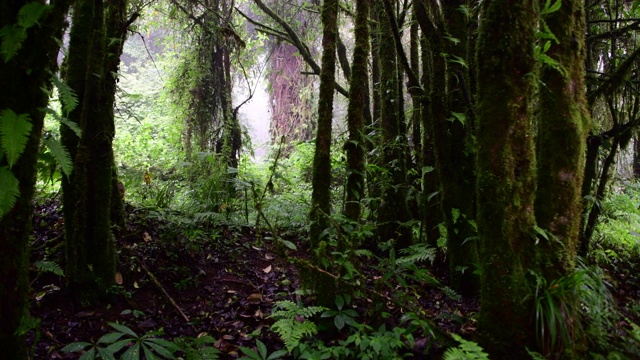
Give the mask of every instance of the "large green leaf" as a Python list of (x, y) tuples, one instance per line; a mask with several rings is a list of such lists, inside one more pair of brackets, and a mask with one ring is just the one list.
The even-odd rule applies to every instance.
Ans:
[(17, 199), (20, 194), (19, 187), (19, 182), (11, 171), (6, 167), (0, 167), (0, 219), (11, 210), (14, 206)]
[(73, 163), (69, 153), (65, 147), (59, 141), (55, 139), (50, 138), (43, 141), (43, 142), (50, 151), (53, 156), (58, 164), (59, 164), (62, 171), (67, 177), (70, 176), (73, 169)]
[(29, 120), (29, 114), (17, 114), (10, 109), (5, 109), (0, 114), (0, 146), (4, 151), (10, 168), (15, 164), (25, 148), (32, 126)]

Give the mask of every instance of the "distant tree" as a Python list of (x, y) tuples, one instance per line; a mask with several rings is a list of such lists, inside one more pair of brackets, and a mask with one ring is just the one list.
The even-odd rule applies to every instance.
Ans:
[(57, 69), (57, 56), (67, 14), (71, 1), (6, 1), (0, 1), (0, 45), (0, 130), (0, 218), (0, 346), (3, 358), (20, 360), (27, 359), (25, 335), (31, 326), (28, 310), (29, 299), (28, 295), (29, 241), (33, 208), (33, 199), (36, 176), (36, 164), (45, 114), (43, 109), (47, 107), (51, 88), (51, 80)]

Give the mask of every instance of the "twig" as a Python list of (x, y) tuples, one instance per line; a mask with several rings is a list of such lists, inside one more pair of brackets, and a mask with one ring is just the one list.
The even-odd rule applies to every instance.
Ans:
[(139, 262), (142, 267), (149, 276), (154, 284), (159, 288), (164, 295), (170, 302), (173, 306), (180, 314), (186, 322), (190, 321), (188, 317), (182, 310), (174, 300), (168, 293), (162, 285), (157, 279), (154, 275), (146, 266), (143, 261), (140, 260)]

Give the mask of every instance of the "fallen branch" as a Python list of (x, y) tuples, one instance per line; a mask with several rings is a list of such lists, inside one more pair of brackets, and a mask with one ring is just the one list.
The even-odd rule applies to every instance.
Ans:
[(143, 261), (139, 261), (141, 266), (149, 276), (154, 284), (159, 288), (164, 295), (170, 302), (173, 306), (180, 314), (186, 322), (190, 321), (188, 317), (182, 310), (174, 300), (168, 293), (162, 285), (157, 279), (154, 275), (146, 266)]

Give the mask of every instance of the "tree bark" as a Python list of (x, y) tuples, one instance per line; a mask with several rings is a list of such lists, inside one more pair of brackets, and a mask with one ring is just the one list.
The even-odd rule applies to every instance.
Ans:
[(532, 325), (533, 286), (528, 274), (534, 242), (535, 156), (533, 144), (532, 114), (533, 80), (536, 64), (533, 54), (538, 19), (537, 2), (533, 0), (524, 0), (517, 3), (509, 0), (483, 1), (477, 53), (478, 75), (477, 181), (478, 227), (480, 239), (481, 291), (481, 309), (478, 326), (481, 343), (495, 358), (526, 358), (525, 348), (534, 348), (534, 329)]
[(582, 197), (581, 190), (584, 173), (587, 129), (590, 117), (588, 112), (585, 85), (585, 51), (584, 36), (586, 27), (585, 23), (584, 2), (580, 0), (564, 0), (559, 10), (545, 17), (546, 24), (560, 42), (551, 46), (548, 53), (567, 72), (565, 74), (548, 66), (543, 66), (540, 77), (544, 86), (540, 86), (539, 93), (540, 98), (537, 143), (537, 191), (535, 207), (538, 226), (553, 235), (554, 241), (544, 241), (539, 249), (544, 254), (547, 283), (565, 274), (574, 268), (580, 230), (582, 207)]
[(364, 195), (365, 189), (364, 175), (365, 169), (365, 145), (364, 141), (365, 109), (368, 105), (367, 98), (369, 94), (368, 65), (369, 41), (369, 28), (368, 24), (370, 4), (371, 0), (357, 0), (356, 5), (355, 44), (352, 66), (352, 74), (350, 82), (350, 94), (347, 117), (349, 137), (345, 145), (347, 160), (348, 175), (346, 184), (345, 215), (348, 219), (356, 222), (360, 221), (361, 207), (360, 202)]
[[(0, 111), (9, 109), (18, 114), (28, 114), (32, 128), (25, 148), (18, 161), (10, 170), (19, 182), (20, 195), (11, 211), (0, 218), (0, 336), (0, 347), (4, 358), (20, 360), (27, 359), (27, 349), (24, 335), (28, 329), (20, 329), (21, 320), (28, 318), (29, 290), (28, 270), (29, 264), (29, 253), (28, 249), (33, 209), (32, 202), (36, 177), (36, 165), (45, 113), (41, 110), (47, 106), (50, 93), (44, 89), (51, 89), (51, 74), (56, 72), (59, 46), (57, 39), (61, 39), (66, 16), (70, 1), (51, 1), (48, 8), (39, 20), (39, 24), (27, 30), (26, 37), (16, 56), (9, 60), (0, 59), (0, 103)], [(0, 2), (0, 28), (16, 25), (18, 13), (24, 2), (12, 1)], [(0, 167), (9, 166), (6, 160), (3, 156), (0, 160)]]

